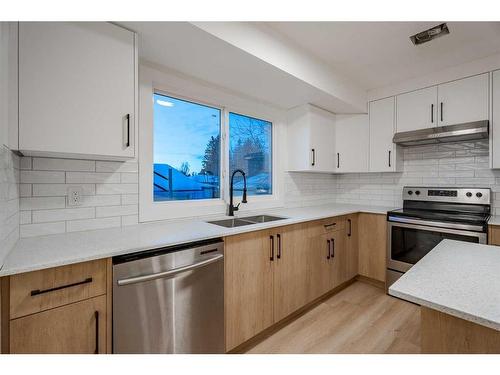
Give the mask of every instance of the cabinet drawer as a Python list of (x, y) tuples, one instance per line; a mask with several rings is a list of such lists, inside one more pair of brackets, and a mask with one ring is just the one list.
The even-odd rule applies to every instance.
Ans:
[(332, 218), (321, 220), (321, 224), (323, 225), (323, 229), (325, 233), (326, 233), (339, 230), (344, 230), (345, 228), (345, 218), (343, 217), (335, 217), (333, 218)]
[(29, 354), (44, 353), (63, 354), (67, 353), (78, 354), (106, 353), (106, 324), (107, 318), (106, 295), (79, 302), (10, 321), (10, 353), (25, 353)]
[(10, 319), (13, 319), (93, 297), (106, 293), (106, 260), (92, 261), (42, 270), (16, 275), (10, 277)]

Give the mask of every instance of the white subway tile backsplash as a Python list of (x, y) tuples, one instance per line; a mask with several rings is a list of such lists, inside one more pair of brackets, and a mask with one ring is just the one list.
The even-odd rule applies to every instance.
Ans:
[(34, 223), (51, 222), (73, 220), (95, 218), (95, 210), (92, 206), (88, 208), (72, 208), (49, 210), (38, 210), (32, 211), (32, 222)]
[(66, 182), (71, 184), (80, 183), (120, 183), (120, 174), (107, 173), (85, 172), (66, 172)]
[[(22, 236), (27, 236), (114, 227), (125, 225), (138, 224), (138, 162), (117, 162), (30, 157), (22, 157), (19, 164), (23, 167), (21, 178), (23, 182), (19, 187), (16, 194), (21, 196), (21, 214)], [(69, 187), (80, 187), (83, 193), (80, 206), (67, 206), (67, 193)]]
[(65, 172), (59, 171), (34, 171), (22, 170), (20, 174), (20, 182), (23, 183), (65, 183)]
[(34, 157), (32, 163), (32, 170), (41, 170), (64, 171), (88, 171), (92, 172), (95, 171), (95, 161), (87, 160), (58, 159), (48, 158), (42, 158)]
[(81, 207), (87, 207), (108, 206), (113, 206), (121, 204), (121, 195), (94, 195), (92, 196), (83, 196), (82, 203)]
[(32, 212), (30, 211), (20, 211), (20, 224), (30, 224), (32, 221)]
[(35, 224), (30, 224), (20, 225), (20, 237), (29, 237), (45, 235), (64, 233), (66, 230), (66, 225), (64, 221), (62, 222), (47, 223)]
[(125, 172), (138, 173), (138, 162), (123, 162), (103, 161), (96, 161), (96, 172)]
[(48, 209), (65, 208), (65, 201), (66, 201), (65, 197), (21, 197), (20, 200), (20, 210), (31, 210), (44, 209)]
[(96, 184), (96, 194), (138, 194), (138, 184), (115, 184), (108, 183), (104, 184)]
[(67, 221), (67, 226), (66, 228), (67, 232), (71, 232), (80, 231), (100, 229), (117, 227), (121, 227), (121, 217), (112, 217), (92, 219)]

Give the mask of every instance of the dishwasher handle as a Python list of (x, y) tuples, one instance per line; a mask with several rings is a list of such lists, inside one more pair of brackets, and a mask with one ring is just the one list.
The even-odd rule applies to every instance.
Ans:
[(143, 282), (149, 281), (162, 278), (169, 278), (174, 277), (179, 274), (203, 267), (218, 261), (222, 259), (224, 256), (222, 253), (199, 262), (185, 266), (180, 267), (170, 270), (162, 272), (139, 276), (118, 280), (117, 281), (118, 286), (123, 286)]

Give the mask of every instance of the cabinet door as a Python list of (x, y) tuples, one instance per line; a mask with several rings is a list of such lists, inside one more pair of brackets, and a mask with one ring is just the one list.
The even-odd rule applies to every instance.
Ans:
[(392, 141), (395, 129), (394, 122), (394, 97), (374, 101), (369, 103), (370, 144), (370, 172), (381, 172), (394, 171), (396, 163), (395, 147)]
[(345, 230), (338, 230), (333, 232), (332, 232), (330, 237), (331, 243), (331, 256), (330, 261), (332, 264), (331, 281), (331, 285), (330, 290), (338, 286), (347, 280), (347, 256), (345, 240)]
[(387, 223), (386, 215), (361, 213), (358, 218), (359, 222), (359, 274), (366, 277), (385, 282), (386, 266), (387, 240)]
[(438, 88), (438, 120), (439, 126), (443, 126), (488, 119), (489, 115), (488, 111), (489, 107), (489, 73), (483, 74), (451, 82), (439, 85)]
[(397, 132), (403, 132), (433, 127), (437, 126), (437, 86), (430, 87), (399, 95), (396, 98), (396, 126)]
[(310, 252), (310, 244), (307, 240), (307, 228), (309, 223), (290, 226), (276, 233), (274, 237), (276, 253), (274, 267), (274, 321), (277, 322), (303, 306), (309, 302), (307, 285), (308, 273), (307, 263)]
[(337, 115), (335, 126), (335, 162), (336, 172), (342, 173), (361, 172), (368, 172), (369, 164), (369, 126), (368, 115)]
[(315, 151), (311, 154), (314, 159), (312, 164), (314, 164), (312, 170), (320, 172), (335, 172), (334, 155), (334, 149), (335, 145), (334, 134), (335, 119), (333, 114), (311, 106), (310, 118), (311, 124), (311, 148)]
[(346, 222), (347, 222), (345, 232), (346, 241), (347, 271), (347, 280), (354, 278), (358, 273), (358, 252), (359, 248), (358, 225), (358, 214), (348, 216)]
[[(309, 238), (309, 242), (311, 246), (311, 253), (307, 261), (309, 278), (308, 285), (308, 294), (311, 301), (321, 296), (329, 291), (332, 287), (332, 262), (330, 261), (331, 241), (331, 237), (330, 233), (321, 233), (320, 235), (316, 229), (312, 229)], [(321, 229), (318, 226), (317, 229)]]
[(106, 295), (86, 300), (16, 319), (10, 321), (10, 353), (26, 353), (31, 354), (40, 353), (83, 354), (106, 353)]
[(85, 156), (99, 156), (105, 158), (134, 158), (135, 78), (136, 73), (134, 33), (109, 23), (102, 23), (24, 22), (19, 24), (19, 149), (27, 154), (50, 155), (54, 153), (70, 155), (74, 157)]
[[(259, 333), (266, 328), (273, 324), (273, 263), (271, 259), (272, 233), (268, 231), (260, 231), (233, 236), (225, 238), (225, 310), (226, 332), (226, 350), (230, 350)], [(276, 248), (273, 257), (276, 258)]]

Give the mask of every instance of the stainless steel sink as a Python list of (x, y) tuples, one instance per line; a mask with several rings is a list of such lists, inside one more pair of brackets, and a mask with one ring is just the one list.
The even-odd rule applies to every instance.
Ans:
[(228, 228), (238, 227), (242, 226), (256, 224), (253, 222), (247, 221), (239, 219), (227, 219), (223, 220), (211, 221), (207, 222), (209, 223), (221, 226)]
[(282, 220), (286, 218), (268, 215), (258, 215), (256, 216), (242, 217), (240, 218), (228, 219), (213, 221), (209, 221), (209, 223), (229, 228), (237, 227), (262, 223), (270, 222), (278, 220)]
[(263, 223), (275, 221), (280, 220), (282, 220), (286, 218), (276, 216), (266, 215), (258, 215), (256, 216), (242, 217), (241, 219), (243, 220), (250, 221), (254, 223)]

